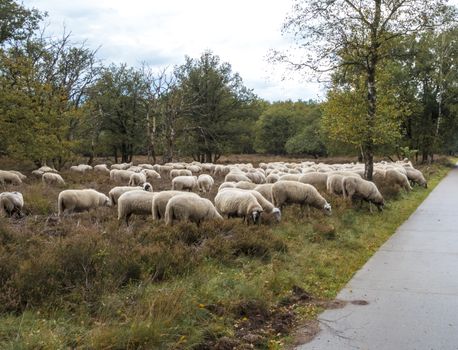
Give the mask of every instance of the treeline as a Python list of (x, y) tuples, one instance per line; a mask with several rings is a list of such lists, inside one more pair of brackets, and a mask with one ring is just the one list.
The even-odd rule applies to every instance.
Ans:
[[(332, 154), (359, 155), (364, 131), (360, 127), (366, 108), (362, 78), (357, 69), (342, 68), (333, 74), (325, 102), (286, 101), (270, 103), (259, 98), (243, 84), (242, 78), (215, 54), (206, 51), (198, 58), (185, 57), (183, 64), (159, 70), (144, 64), (140, 67), (130, 67), (124, 64), (103, 66), (97, 58), (97, 52), (82, 44), (73, 43), (70, 35), (64, 34), (59, 38), (47, 37), (40, 28), (45, 14), (34, 9), (28, 9), (12, 0), (0, 0), (0, 12), (3, 16), (0, 33), (0, 153), (16, 159), (28, 159), (38, 164), (49, 163), (59, 168), (76, 157), (85, 155), (90, 161), (99, 156), (113, 156), (115, 161), (130, 161), (135, 154), (147, 154), (152, 162), (169, 162), (186, 156), (204, 162), (216, 162), (223, 153), (259, 153), (304, 155), (316, 157)], [(433, 30), (412, 40), (399, 39), (393, 42), (391, 59), (377, 73), (379, 110), (374, 134), (378, 154), (411, 157), (420, 154), (425, 160), (440, 152), (454, 153), (458, 148), (457, 31), (455, 26), (440, 31)]]

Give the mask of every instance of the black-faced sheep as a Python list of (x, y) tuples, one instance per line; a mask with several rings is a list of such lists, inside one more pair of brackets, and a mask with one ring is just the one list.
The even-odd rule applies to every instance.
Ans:
[(195, 195), (181, 194), (173, 197), (168, 201), (165, 212), (165, 221), (167, 225), (173, 225), (174, 220), (181, 221), (190, 221), (195, 223), (198, 225), (205, 220), (223, 220), (222, 216), (217, 211), (215, 207), (211, 201), (207, 199), (194, 196)]
[(109, 198), (104, 194), (92, 189), (84, 189), (82, 190), (65, 190), (59, 193), (58, 200), (58, 215), (61, 216), (66, 212), (68, 213), (84, 211), (88, 211), (94, 208), (105, 206), (111, 206), (111, 202)]

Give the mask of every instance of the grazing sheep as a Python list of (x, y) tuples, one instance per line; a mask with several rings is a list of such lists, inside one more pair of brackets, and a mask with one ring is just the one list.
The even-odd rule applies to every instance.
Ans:
[(320, 190), (326, 190), (327, 184), (328, 175), (327, 173), (315, 172), (309, 172), (300, 176), (298, 181), (304, 183), (309, 184)]
[(18, 216), (22, 216), (22, 209), (24, 205), (23, 197), (20, 192), (4, 192), (0, 194), (0, 211), (10, 217), (17, 213)]
[(199, 190), (205, 193), (208, 192), (210, 192), (211, 189), (214, 184), (214, 180), (210, 175), (204, 174), (202, 174), (197, 178)]
[(108, 195), (112, 203), (112, 205), (116, 205), (120, 196), (124, 193), (127, 192), (135, 190), (142, 190), (150, 192), (154, 191), (153, 190), (153, 186), (152, 188), (151, 184), (146, 182), (141, 186), (131, 187), (133, 186), (119, 186), (115, 187), (110, 190)]
[(257, 184), (261, 184), (266, 182), (266, 178), (265, 175), (258, 170), (257, 170), (253, 172), (249, 172), (245, 174), (253, 183)]
[(271, 183), (266, 183), (268, 184), (264, 184), (258, 185), (253, 189), (258, 192), (262, 195), (269, 201), (272, 203), (273, 203), (272, 192), (272, 188), (273, 184)]
[(415, 183), (426, 188), (427, 188), (427, 182), (422, 173), (422, 172), (416, 169), (408, 167), (405, 167), (407, 174), (408, 179), (414, 183)]
[(36, 178), (41, 178), (42, 176), (45, 172), (43, 172), (39, 170), (34, 170), (30, 173)]
[(154, 170), (156, 171), (154, 166), (150, 164), (146, 164), (148, 163), (144, 164), (140, 164), (137, 166), (145, 170)]
[(226, 176), (230, 171), (230, 167), (228, 166), (220, 165), (216, 165), (214, 169), (213, 175), (216, 177), (221, 176)]
[(132, 171), (138, 173), (142, 171), (144, 169), (139, 166), (132, 166), (127, 169), (125, 170)]
[(360, 199), (362, 204), (362, 200), (369, 202), (370, 206), (370, 210), (372, 213), (372, 208), (371, 203), (375, 204), (380, 212), (383, 208), (384, 204), (384, 200), (377, 187), (374, 183), (360, 178), (352, 177), (345, 177), (342, 181), (342, 185), (343, 195), (345, 199), (349, 198), (352, 203), (354, 199)]
[(150, 182), (153, 182), (153, 180), (160, 179), (161, 179), (161, 175), (156, 171), (151, 169), (146, 169), (142, 170), (142, 172), (146, 177), (146, 180)]
[(266, 178), (266, 182), (269, 183), (274, 183), (278, 181), (280, 177), (278, 174), (273, 173), (269, 174)]
[(255, 183), (245, 181), (241, 181), (236, 183), (235, 183), (234, 187), (240, 189), (249, 190), (253, 189), (258, 185)]
[(134, 164), (131, 162), (129, 163), (115, 164), (111, 165), (111, 169), (114, 170), (112, 169), (121, 170), (125, 170), (132, 166)]
[(195, 176), (178, 176), (172, 179), (172, 190), (185, 191), (185, 190), (189, 191), (193, 191), (198, 190), (198, 184), (197, 177)]
[(193, 175), (191, 171), (186, 169), (174, 169), (170, 171), (170, 178), (173, 179), (176, 177), (181, 176), (191, 176)]
[(186, 166), (186, 169), (191, 171), (193, 174), (197, 174), (201, 172), (202, 170), (203, 169), (199, 166), (195, 165), (188, 165), (190, 166)]
[[(173, 191), (164, 191), (156, 193), (153, 200), (152, 205), (152, 215), (154, 220), (159, 220), (164, 217), (167, 204), (169, 200), (173, 197), (177, 195), (185, 194), (185, 192), (179, 191), (175, 191), (171, 190)], [(187, 193), (198, 198), (200, 198), (197, 194), (190, 192), (192, 193)]]
[(385, 181), (391, 185), (396, 185), (402, 188), (408, 192), (412, 189), (410, 185), (408, 177), (397, 170), (392, 169), (388, 169), (385, 173)]
[(97, 172), (103, 173), (106, 174), (110, 174), (110, 170), (108, 168), (106, 164), (98, 164), (100, 165), (95, 165), (94, 167), (94, 171)]
[(18, 185), (22, 184), (22, 181), (19, 176), (15, 174), (8, 171), (6, 171), (0, 170), (0, 183), (1, 185), (8, 184)]
[(205, 220), (223, 220), (222, 216), (217, 211), (215, 207), (211, 201), (207, 199), (188, 194), (180, 194), (171, 198), (166, 205), (165, 216), (165, 221), (167, 225), (173, 225), (174, 220), (183, 221), (190, 221), (200, 225), (201, 222)]
[(49, 173), (44, 173), (42, 176), (42, 180), (43, 184), (50, 185), (52, 185), (65, 186), (65, 182), (63, 178), (59, 174), (55, 173), (53, 173), (47, 172)]
[(132, 214), (141, 215), (152, 215), (152, 204), (155, 193), (143, 190), (133, 190), (123, 193), (118, 199), (118, 220), (125, 220), (127, 227), (129, 224), (129, 220)]
[(329, 174), (327, 178), (326, 188), (329, 194), (340, 195), (342, 194), (342, 181), (345, 176), (344, 175), (336, 174)]
[(242, 217), (247, 224), (251, 220), (255, 223), (259, 222), (261, 214), (264, 211), (254, 195), (246, 191), (237, 190), (239, 191), (223, 190), (216, 195), (215, 200), (215, 205), (217, 209), (222, 215), (226, 215), (228, 217)]
[(235, 186), (236, 182), (224, 182), (219, 186), (218, 191), (218, 192), (225, 188), (235, 188)]
[(236, 172), (229, 172), (225, 177), (225, 182), (239, 182), (241, 181), (252, 182), (245, 174)]
[(20, 181), (25, 181), (23, 180), (27, 179), (27, 176), (18, 171), (14, 170), (9, 170), (8, 172), (15, 174), (22, 180)]
[(146, 176), (144, 173), (134, 173), (130, 176), (128, 185), (131, 186), (140, 186), (147, 182)]
[(114, 169), (110, 171), (110, 180), (115, 182), (122, 183), (129, 183), (131, 175), (134, 174), (135, 174), (135, 172), (124, 170), (123, 170)]
[(331, 214), (331, 206), (312, 185), (302, 183), (294, 181), (280, 181), (273, 184), (272, 189), (273, 204), (280, 209), (284, 205), (290, 203), (300, 204), (302, 206), (312, 207), (324, 210), (327, 215)]
[(59, 193), (58, 200), (58, 215), (61, 216), (66, 212), (70, 213), (88, 210), (102, 206), (111, 206), (111, 202), (109, 198), (104, 194), (92, 189), (84, 189), (82, 190), (65, 190)]
[(43, 166), (38, 169), (37, 170), (43, 173), (48, 172), (52, 172), (57, 173), (59, 172), (55, 169), (45, 165)]

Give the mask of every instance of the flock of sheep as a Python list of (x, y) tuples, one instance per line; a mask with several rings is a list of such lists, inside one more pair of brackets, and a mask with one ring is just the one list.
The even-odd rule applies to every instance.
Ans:
[[(260, 163), (257, 168), (250, 164), (217, 165), (208, 163), (170, 163), (163, 165), (140, 164), (135, 166), (131, 163), (115, 164), (109, 168), (104, 163), (93, 167), (84, 164), (70, 167), (70, 171), (79, 173), (96, 172), (107, 175), (113, 184), (122, 185), (113, 187), (107, 195), (92, 189), (67, 189), (59, 193), (57, 203), (59, 217), (67, 214), (89, 210), (104, 206), (117, 206), (118, 220), (124, 220), (128, 226), (132, 214), (152, 216), (154, 220), (164, 220), (169, 226), (178, 221), (190, 221), (198, 224), (206, 220), (223, 220), (223, 217), (240, 217), (247, 223), (258, 223), (263, 215), (267, 214), (280, 221), (282, 208), (288, 204), (298, 204), (303, 208), (318, 208), (330, 216), (332, 207), (322, 195), (325, 191), (332, 195), (342, 196), (346, 199), (353, 202), (357, 200), (368, 202), (371, 212), (373, 203), (380, 211), (384, 205), (384, 200), (379, 190), (381, 184), (409, 191), (414, 183), (426, 187), (427, 183), (422, 173), (407, 160), (395, 162), (382, 162), (375, 164), (373, 182), (363, 180), (364, 166), (356, 163), (338, 164), (327, 164), (310, 162), (292, 163), (281, 162), (267, 163)], [(8, 216), (21, 215), (24, 204), (23, 195), (19, 192), (2, 192), (0, 196), (0, 209)], [(33, 176), (40, 177), (46, 186), (66, 186), (65, 180), (55, 169), (44, 166), (32, 172)], [(0, 184), (21, 185), (26, 176), (16, 171), (0, 171)], [(214, 178), (224, 178), (213, 201), (202, 197), (197, 192), (208, 193), (215, 186)], [(172, 189), (158, 192), (152, 191), (156, 180), (170, 178)]]

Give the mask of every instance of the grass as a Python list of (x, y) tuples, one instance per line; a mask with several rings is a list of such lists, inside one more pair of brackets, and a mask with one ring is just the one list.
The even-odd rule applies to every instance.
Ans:
[[(240, 349), (250, 348), (279, 349), (290, 343), (295, 328), (313, 319), (378, 248), (415, 209), (451, 168), (445, 163), (438, 163), (422, 169), (429, 181), (429, 189), (416, 188), (409, 194), (399, 194), (389, 200), (383, 213), (370, 214), (367, 209), (352, 209), (339, 198), (330, 198), (334, 212), (330, 218), (313, 211), (310, 217), (303, 216), (296, 206), (284, 210), (282, 223), (276, 226), (267, 222), (257, 227), (246, 227), (236, 220), (228, 220), (222, 224), (206, 223), (199, 227), (187, 223), (170, 228), (147, 219), (135, 218), (130, 229), (118, 225), (114, 209), (107, 208), (66, 218), (59, 224), (52, 219), (59, 189), (46, 188), (36, 180), (29, 180), (23, 189), (28, 216), (22, 220), (0, 219), (0, 349), (50, 349), (73, 348), (112, 349)], [(90, 185), (107, 193), (111, 185), (105, 177), (91, 175), (84, 178), (66, 173), (64, 177), (72, 188)], [(152, 185), (157, 189), (164, 189), (170, 184), (166, 181)]]

